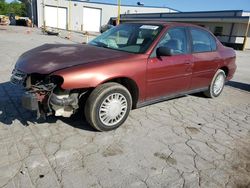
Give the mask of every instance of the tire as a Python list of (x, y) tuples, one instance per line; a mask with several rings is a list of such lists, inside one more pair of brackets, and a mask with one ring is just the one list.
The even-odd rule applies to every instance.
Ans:
[[(222, 92), (224, 88), (226, 77), (225, 72), (223, 70), (219, 69), (215, 74), (209, 87), (207, 91), (204, 92), (204, 95), (210, 98), (215, 98), (219, 96)], [(220, 82), (219, 80), (220, 78)]]
[(111, 83), (106, 83), (99, 86), (95, 89), (93, 91), (88, 98), (85, 105), (85, 115), (86, 119), (90, 125), (94, 128), (99, 131), (108, 131), (113, 130), (117, 128), (123, 124), (126, 120), (132, 107), (132, 98), (130, 92), (123, 86), (117, 83), (109, 82)]

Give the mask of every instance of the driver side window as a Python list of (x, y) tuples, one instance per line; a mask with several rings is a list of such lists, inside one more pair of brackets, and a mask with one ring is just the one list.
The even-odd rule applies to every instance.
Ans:
[[(165, 35), (161, 40), (157, 46), (156, 49), (160, 47), (166, 47), (170, 49), (171, 50), (171, 54), (176, 55), (187, 54), (188, 52), (187, 45), (187, 41), (186, 30), (183, 28), (171, 28), (173, 29), (169, 29)], [(154, 55), (156, 55), (156, 51), (155, 49)]]

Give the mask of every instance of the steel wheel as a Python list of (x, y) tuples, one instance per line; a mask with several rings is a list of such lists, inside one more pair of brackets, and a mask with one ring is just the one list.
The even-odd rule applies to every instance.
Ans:
[(108, 131), (113, 130), (122, 125), (126, 120), (132, 107), (132, 98), (130, 93), (127, 88), (117, 83), (110, 82), (101, 85), (94, 89), (88, 98), (85, 105), (85, 116), (90, 125), (96, 129), (100, 131)]
[(122, 94), (118, 93), (114, 93), (105, 98), (100, 107), (99, 112), (99, 117), (102, 123), (107, 126), (112, 126), (120, 122), (123, 118), (127, 111), (127, 101), (125, 97)]
[(221, 92), (224, 86), (225, 79), (223, 75), (221, 74), (219, 74), (216, 78), (214, 82), (213, 89), (214, 94), (217, 95)]
[(207, 97), (212, 98), (218, 97), (222, 92), (225, 84), (226, 76), (224, 71), (220, 69), (215, 73), (215, 74), (209, 87), (204, 93)]

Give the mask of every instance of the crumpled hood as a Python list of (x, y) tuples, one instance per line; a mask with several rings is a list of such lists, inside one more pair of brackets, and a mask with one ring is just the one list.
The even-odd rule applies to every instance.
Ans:
[(39, 47), (33, 49), (23, 54), (18, 60), (16, 64), (16, 69), (17, 69), (28, 74), (33, 73), (45, 74), (49, 74), (58, 70), (63, 69), (74, 66), (79, 65), (85, 64), (93, 62), (102, 62), (106, 60), (110, 61), (110, 60), (124, 57), (128, 57), (130, 54), (123, 52), (102, 48), (89, 45), (75, 44), (46, 44)]

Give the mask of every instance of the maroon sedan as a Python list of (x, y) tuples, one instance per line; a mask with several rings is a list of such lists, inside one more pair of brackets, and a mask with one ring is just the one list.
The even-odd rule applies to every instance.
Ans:
[(124, 123), (128, 116), (131, 109), (137, 108), (186, 94), (202, 92), (207, 96), (212, 98), (220, 96), (226, 81), (231, 79), (236, 69), (234, 50), (223, 46), (211, 33), (204, 28), (192, 25), (179, 23), (154, 22), (148, 23), (139, 22), (122, 24), (104, 33), (86, 45), (73, 45), (47, 44), (27, 52), (22, 55), (17, 62), (11, 78), (12, 83), (24, 85), (25, 93), (22, 98), (23, 106), (31, 110), (37, 110), (39, 115), (46, 116), (51, 115), (69, 117), (83, 106), (87, 121), (97, 130), (104, 131), (115, 129)]

